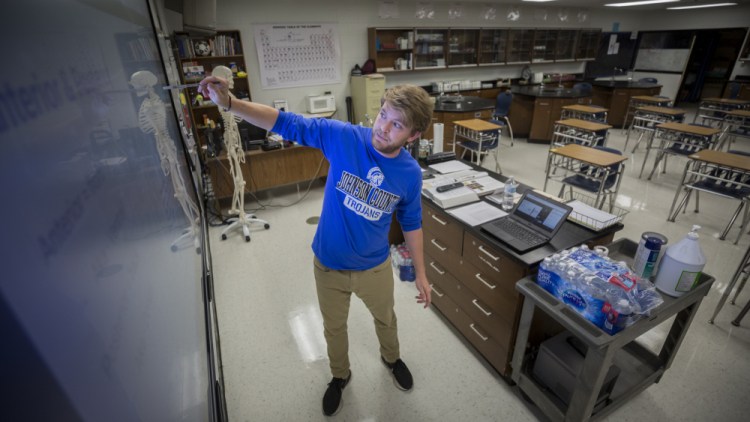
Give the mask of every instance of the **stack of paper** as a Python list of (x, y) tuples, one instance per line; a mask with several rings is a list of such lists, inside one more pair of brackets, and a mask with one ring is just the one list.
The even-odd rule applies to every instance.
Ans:
[(472, 167), (460, 161), (456, 160), (448, 161), (431, 165), (428, 167), (440, 173), (444, 174), (451, 173), (463, 170), (471, 170)]
[(422, 189), (423, 194), (435, 202), (439, 206), (445, 209), (472, 202), (480, 201), (478, 195), (468, 187), (464, 186), (444, 192), (437, 192), (436, 188), (441, 185), (439, 185)]
[(505, 216), (507, 213), (496, 207), (485, 202), (478, 202), (449, 210), (448, 212), (460, 220), (471, 226), (476, 226), (496, 219)]

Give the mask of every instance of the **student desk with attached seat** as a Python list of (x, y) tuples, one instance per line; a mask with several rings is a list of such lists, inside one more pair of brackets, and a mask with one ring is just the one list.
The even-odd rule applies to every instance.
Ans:
[(653, 168), (648, 178), (651, 179), (659, 164), (666, 154), (671, 154), (670, 150), (682, 155), (688, 155), (703, 149), (708, 149), (713, 148), (716, 144), (720, 130), (714, 128), (697, 125), (673, 122), (657, 124), (656, 129), (656, 133), (649, 140), (639, 176), (641, 177), (647, 161), (650, 151), (653, 147), (653, 140), (659, 138), (659, 144)]
[(649, 138), (654, 136), (655, 130), (655, 126), (661, 123), (672, 122), (676, 122), (680, 123), (684, 121), (685, 114), (685, 110), (670, 107), (652, 106), (642, 106), (636, 108), (632, 122), (627, 132), (625, 145), (622, 150), (626, 152), (632, 130), (636, 130), (640, 132), (638, 139), (632, 151), (634, 152), (640, 143), (644, 135), (648, 132)]
[[(591, 192), (596, 194), (595, 204), (599, 204), (600, 199), (604, 200), (604, 195), (609, 194), (616, 198), (618, 193), (622, 175), (625, 167), (623, 163), (629, 157), (576, 144), (568, 144), (562, 147), (550, 149), (546, 166), (546, 172), (543, 190), (546, 191), (549, 180), (554, 179), (563, 179), (571, 173), (579, 174), (587, 178), (595, 177), (599, 183), (599, 192)], [(611, 169), (619, 164), (616, 184), (611, 193), (605, 192), (605, 182), (612, 174)], [(563, 175), (555, 175), (557, 169), (563, 170)]]
[[(703, 150), (689, 156), (680, 184), (677, 189), (668, 216), (668, 221), (674, 222), (679, 212), (683, 207), (687, 208), (687, 203), (693, 191), (710, 193), (726, 198), (740, 201), (740, 204), (721, 234), (720, 239), (724, 239), (744, 206), (750, 193), (750, 185), (748, 181), (750, 177), (750, 157), (716, 150)], [(734, 243), (736, 244), (744, 231), (748, 221), (748, 209), (746, 208), (739, 233)], [(681, 191), (685, 192), (682, 199), (677, 207), (676, 206)], [(696, 213), (698, 210), (698, 200), (696, 196)]]

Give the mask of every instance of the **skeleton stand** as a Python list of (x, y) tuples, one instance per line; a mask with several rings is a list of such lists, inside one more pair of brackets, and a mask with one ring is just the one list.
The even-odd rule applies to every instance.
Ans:
[(245, 162), (245, 158), (240, 141), (239, 131), (237, 125), (238, 116), (234, 116), (230, 112), (220, 111), (221, 117), (224, 123), (224, 142), (227, 149), (227, 154), (230, 166), (230, 170), (234, 183), (234, 189), (232, 203), (229, 213), (238, 216), (229, 219), (230, 224), (221, 232), (221, 239), (226, 241), (228, 232), (241, 227), (246, 242), (250, 242), (250, 226), (255, 223), (262, 223), (265, 229), (269, 229), (270, 225), (267, 221), (256, 218), (254, 214), (249, 214), (244, 211), (244, 190), (246, 183), (244, 179), (240, 165)]

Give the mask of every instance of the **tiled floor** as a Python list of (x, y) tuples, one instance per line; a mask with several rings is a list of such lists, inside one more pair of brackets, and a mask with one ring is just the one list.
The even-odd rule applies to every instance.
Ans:
[[(302, 200), (306, 186), (267, 193), (260, 200), (267, 206), (256, 213), (271, 223), (271, 230), (254, 230), (251, 243), (245, 243), (239, 235), (231, 235), (227, 241), (219, 241), (220, 228), (212, 228), (211, 239), (218, 318), (229, 417), (234, 421), (292, 421), (323, 420), (320, 401), (330, 378), (321, 321), (315, 294), (310, 246), (316, 227), (305, 220), (320, 214), (322, 183), (318, 180)], [(702, 226), (700, 243), (708, 259), (705, 271), (717, 279), (704, 301), (673, 364), (663, 378), (606, 419), (614, 421), (742, 421), (750, 414), (750, 317), (738, 329), (729, 323), (750, 298), (750, 287), (742, 293), (736, 306), (727, 303), (713, 326), (707, 322), (750, 242), (750, 236), (744, 234), (737, 246), (731, 243), (739, 228), (735, 227), (726, 241), (717, 240), (736, 203), (704, 194), (700, 214), (682, 213), (675, 224), (665, 220), (684, 165), (684, 159), (670, 159), (667, 171), (650, 182), (636, 178), (644, 155), (643, 148), (630, 156), (617, 203), (630, 211), (625, 220), (625, 229), (615, 236), (637, 240), (643, 231), (656, 231), (667, 236), (671, 244), (682, 238), (696, 222)], [(526, 402), (451, 328), (436, 309), (423, 309), (415, 303), (415, 286), (397, 280), (395, 291), (402, 355), (415, 377), (415, 388), (407, 394), (397, 389), (379, 359), (378, 346), (371, 318), (359, 299), (353, 299), (349, 320), (350, 352), (353, 376), (343, 395), (344, 407), (333, 419), (345, 421), (517, 421), (538, 419), (538, 411)], [(542, 187), (544, 179), (543, 169), (548, 147), (517, 140), (514, 147), (503, 147), (501, 162), (504, 173), (530, 185)], [(661, 344), (668, 322), (638, 340), (656, 350)], [(609, 145), (620, 149), (624, 144), (623, 131), (612, 130)], [(560, 186), (552, 184), (547, 191), (556, 193)], [(248, 208), (259, 207), (257, 202), (248, 204)]]

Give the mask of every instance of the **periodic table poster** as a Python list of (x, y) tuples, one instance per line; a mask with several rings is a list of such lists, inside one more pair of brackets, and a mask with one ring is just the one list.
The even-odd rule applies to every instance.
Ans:
[(256, 25), (254, 33), (260, 68), (260, 75), (263, 88), (268, 89), (328, 84), (340, 82), (341, 74), (340, 48), (336, 26), (332, 24), (268, 24), (266, 25)]

